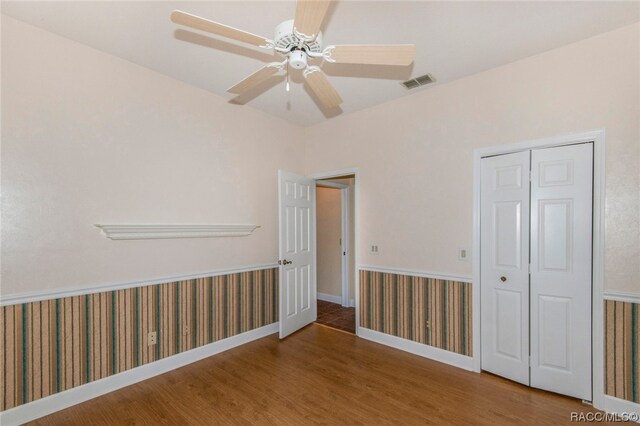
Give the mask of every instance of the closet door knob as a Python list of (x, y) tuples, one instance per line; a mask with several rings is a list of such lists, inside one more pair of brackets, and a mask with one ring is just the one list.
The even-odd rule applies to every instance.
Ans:
[(500, 279), (502, 282), (506, 282), (507, 280), (508, 279), (504, 276), (501, 276)]

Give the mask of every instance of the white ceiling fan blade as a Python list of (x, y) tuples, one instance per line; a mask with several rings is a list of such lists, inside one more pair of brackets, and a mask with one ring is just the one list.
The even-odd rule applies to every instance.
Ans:
[(346, 45), (328, 46), (325, 50), (326, 59), (331, 62), (350, 64), (390, 65), (405, 66), (413, 62), (415, 55), (415, 45), (408, 44), (406, 45)]
[(266, 38), (212, 21), (178, 10), (174, 10), (171, 14), (171, 18), (172, 22), (225, 37), (250, 44), (260, 47), (273, 47), (273, 42)]
[(334, 88), (329, 82), (325, 74), (316, 66), (312, 66), (305, 69), (304, 76), (309, 86), (323, 106), (328, 109), (334, 108), (340, 105), (343, 101), (340, 96)]
[(267, 65), (262, 68), (236, 84), (232, 87), (227, 90), (230, 93), (237, 94), (241, 94), (245, 92), (276, 73), (281, 69), (282, 65), (281, 63), (272, 63)]
[(298, 0), (294, 22), (294, 28), (300, 33), (306, 36), (311, 37), (317, 35), (319, 31), (331, 1), (332, 0)]

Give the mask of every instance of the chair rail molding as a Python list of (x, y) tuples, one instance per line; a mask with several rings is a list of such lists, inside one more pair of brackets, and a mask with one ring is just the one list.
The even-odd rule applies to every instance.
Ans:
[(638, 294), (613, 290), (610, 290), (603, 293), (604, 300), (609, 300), (625, 302), (637, 304), (640, 304), (640, 294)]
[(109, 224), (95, 224), (95, 226), (101, 229), (107, 238), (115, 240), (154, 239), (189, 238), (232, 237), (248, 236), (261, 226), (255, 225), (221, 224)]

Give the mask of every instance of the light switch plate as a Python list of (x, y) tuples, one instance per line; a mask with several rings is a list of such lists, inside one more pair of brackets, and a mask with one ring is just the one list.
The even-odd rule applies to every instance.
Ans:
[(379, 248), (377, 244), (374, 244), (370, 246), (370, 254), (375, 255), (379, 255)]
[(466, 261), (468, 260), (470, 256), (470, 252), (468, 248), (464, 247), (460, 247), (458, 250), (458, 259), (461, 261)]

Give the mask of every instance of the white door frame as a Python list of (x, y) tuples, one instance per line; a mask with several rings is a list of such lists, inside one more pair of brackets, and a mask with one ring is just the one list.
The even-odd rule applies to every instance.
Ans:
[(355, 315), (355, 325), (356, 335), (360, 335), (359, 312), (359, 285), (358, 262), (358, 257), (360, 237), (359, 226), (359, 170), (356, 168), (350, 168), (333, 171), (321, 172), (309, 175), (309, 177), (317, 180), (343, 177), (349, 175), (354, 175), (354, 204), (353, 208), (354, 220), (354, 234), (355, 240), (353, 257), (354, 255), (354, 283)]
[(594, 155), (593, 186), (593, 222), (592, 293), (592, 401), (595, 408), (604, 409), (604, 351), (603, 323), (604, 257), (605, 225), (604, 221), (605, 205), (605, 128), (589, 131), (492, 147), (482, 148), (474, 150), (473, 187), (473, 254), (473, 288), (473, 370), (479, 373), (481, 369), (480, 320), (480, 288), (481, 284), (480, 273), (480, 186), (481, 158), (489, 156), (505, 154), (527, 150), (554, 147), (579, 143), (593, 142)]
[(341, 256), (341, 305), (345, 307), (351, 306), (351, 296), (349, 290), (350, 285), (349, 274), (350, 244), (349, 231), (349, 209), (350, 189), (348, 185), (338, 183), (329, 181), (316, 180), (316, 186), (330, 188), (334, 188), (340, 190), (341, 194), (341, 250), (343, 253)]

